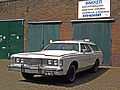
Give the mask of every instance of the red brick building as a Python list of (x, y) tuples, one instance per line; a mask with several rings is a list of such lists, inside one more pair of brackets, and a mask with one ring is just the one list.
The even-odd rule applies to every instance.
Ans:
[[(109, 62), (109, 65), (116, 66), (120, 66), (120, 26), (119, 28), (120, 22), (120, 1), (118, 0), (111, 0), (111, 16), (107, 18), (97, 18), (97, 21), (92, 22), (93, 19), (88, 19), (85, 21), (82, 19), (78, 19), (78, 2), (81, 1), (85, 1), (83, 0), (12, 0), (14, 1), (0, 2), (0, 22), (19, 21), (19, 20), (24, 21), (24, 51), (27, 52), (31, 46), (29, 46), (30, 44), (30, 35), (31, 35), (35, 32), (29, 30), (34, 27), (38, 28), (37, 29), (41, 26), (38, 27), (38, 24), (45, 28), (49, 28), (49, 25), (47, 24), (50, 24), (50, 28), (52, 27), (51, 24), (53, 25), (54, 24), (56, 25), (55, 28), (57, 28), (59, 27), (59, 32), (57, 32), (54, 34), (59, 33), (59, 39), (56, 40), (71, 40), (73, 39), (75, 35), (73, 34), (76, 23), (85, 23), (83, 22), (92, 23), (99, 23), (109, 22), (113, 24), (110, 27), (110, 37), (109, 35), (110, 44), (109, 41), (106, 45), (109, 43), (110, 48), (108, 48), (110, 58), (107, 58)], [(11, 33), (11, 36), (15, 36), (14, 33)], [(77, 20), (82, 20), (77, 22), (76, 22)], [(16, 36), (18, 40), (20, 38)], [(1, 33), (1, 29), (0, 27), (0, 31)], [(1, 38), (5, 35), (1, 36)], [(107, 53), (107, 51), (104, 52)], [(57, 26), (58, 25), (59, 23), (59, 26)], [(4, 28), (3, 26), (2, 29)], [(35, 37), (38, 38), (40, 37)], [(107, 46), (102, 46), (105, 47)], [(32, 34), (30, 34), (31, 32)], [(48, 38), (47, 40), (49, 40)], [(22, 23), (23, 25), (23, 22)], [(75, 22), (75, 25), (74, 24)], [(84, 30), (84, 27), (83, 28)], [(49, 36), (49, 33), (48, 34)], [(99, 42), (99, 39), (98, 40)], [(14, 54), (14, 51), (13, 52)]]

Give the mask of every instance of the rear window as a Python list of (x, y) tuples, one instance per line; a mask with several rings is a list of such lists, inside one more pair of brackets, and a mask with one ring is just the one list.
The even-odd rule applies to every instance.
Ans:
[(100, 50), (97, 45), (90, 45), (91, 48), (95, 51), (100, 51)]

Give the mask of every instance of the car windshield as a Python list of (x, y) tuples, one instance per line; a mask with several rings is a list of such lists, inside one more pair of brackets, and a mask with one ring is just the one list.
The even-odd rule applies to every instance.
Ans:
[(75, 51), (79, 51), (79, 44), (75, 43), (53, 43), (51, 44), (43, 50), (65, 50), (70, 51), (74, 50)]

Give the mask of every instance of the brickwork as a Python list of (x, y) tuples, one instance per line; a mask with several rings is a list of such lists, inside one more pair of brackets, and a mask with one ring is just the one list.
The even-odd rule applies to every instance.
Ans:
[(115, 19), (115, 21), (112, 25), (112, 27), (111, 31), (112, 29), (111, 34), (112, 40), (111, 55), (111, 60), (112, 66), (120, 66), (120, 26), (119, 28), (120, 22), (120, 0), (111, 0), (111, 17)]
[[(14, 19), (25, 19), (25, 38), (29, 38), (28, 33), (29, 33), (28, 28), (28, 22), (33, 21), (52, 21), (52, 20), (54, 21), (61, 20), (62, 22), (60, 30), (60, 40), (71, 40), (72, 38), (72, 22), (71, 24), (70, 20), (75, 19), (77, 19), (77, 0), (33, 0), (35, 1), (31, 0), (20, 0), (11, 2), (0, 3), (0, 18), (1, 20)], [(26, 52), (28, 49), (28, 40), (25, 40), (24, 44), (25, 50)]]
[[(15, 0), (17, 1), (10, 2), (6, 2), (0, 3), (0, 20), (15, 19), (25, 19), (25, 28), (24, 37), (28, 39), (29, 39), (28, 32), (29, 34), (28, 26), (28, 22), (33, 21), (50, 21), (55, 20), (53, 21), (61, 20), (62, 22), (62, 24), (60, 26), (60, 40), (71, 40), (72, 38), (72, 29), (73, 31), (72, 22), (71, 24), (70, 20), (77, 20), (78, 14), (78, 2), (79, 0)], [(112, 50), (111, 54), (112, 66), (120, 66), (120, 30), (120, 26), (119, 28), (120, 22), (120, 0), (111, 0), (111, 18), (114, 18), (115, 20), (115, 21), (112, 25), (112, 36), (111, 34), (112, 40)], [(27, 51), (28, 49), (28, 40), (25, 40), (24, 43), (24, 50)], [(82, 1), (84, 0), (81, 0)]]
[(10, 62), (5, 60), (1, 60), (0, 58), (0, 90), (120, 90), (120, 67), (100, 67), (96, 73), (90, 73), (87, 71), (81, 72), (76, 74), (76, 79), (73, 83), (69, 84), (66, 84), (64, 79), (61, 77), (50, 77), (38, 76), (34, 78), (35, 79), (29, 81), (24, 79), (21, 75), (21, 73), (9, 71), (7, 70), (7, 66)]

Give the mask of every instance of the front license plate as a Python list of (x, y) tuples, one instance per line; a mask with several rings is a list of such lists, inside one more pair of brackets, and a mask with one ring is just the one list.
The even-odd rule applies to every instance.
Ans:
[(37, 70), (25, 69), (25, 72), (28, 73), (38, 73), (38, 70)]
[(30, 69), (37, 69), (38, 71), (38, 67), (30, 67)]

